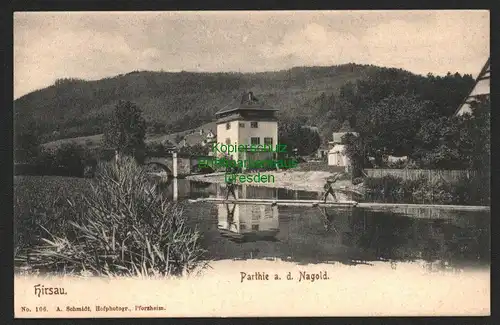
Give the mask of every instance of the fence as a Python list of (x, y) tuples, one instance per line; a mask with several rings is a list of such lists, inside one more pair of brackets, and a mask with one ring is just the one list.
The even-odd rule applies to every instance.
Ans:
[(433, 183), (437, 181), (442, 180), (451, 183), (457, 182), (461, 178), (465, 176), (471, 177), (475, 177), (477, 173), (476, 171), (460, 170), (433, 170), (411, 169), (365, 169), (364, 171), (368, 177), (379, 178), (390, 175), (395, 177), (399, 177), (406, 181), (407, 180), (415, 180), (422, 176), (428, 179), (429, 182)]

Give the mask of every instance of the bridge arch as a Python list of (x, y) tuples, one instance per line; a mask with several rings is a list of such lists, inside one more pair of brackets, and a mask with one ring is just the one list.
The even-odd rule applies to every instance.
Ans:
[(173, 172), (171, 170), (167, 165), (157, 161), (146, 161), (144, 164), (145, 167), (150, 166), (155, 166), (160, 168), (167, 173), (168, 176), (173, 176)]

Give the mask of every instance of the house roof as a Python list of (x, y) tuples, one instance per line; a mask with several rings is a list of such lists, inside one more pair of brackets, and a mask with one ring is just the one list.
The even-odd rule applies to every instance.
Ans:
[(225, 113), (235, 111), (242, 109), (247, 110), (255, 110), (260, 111), (264, 110), (269, 111), (276, 111), (278, 110), (266, 104), (262, 101), (255, 97), (252, 92), (247, 92), (243, 94), (239, 103), (237, 103), (234, 101), (220, 110), (216, 112), (216, 116)]
[(462, 102), (456, 111), (454, 115), (461, 115), (465, 113), (471, 113), (471, 103), (476, 100), (484, 96), (489, 96), (490, 92), (490, 57), (488, 59), (483, 67), (480, 72), (471, 91), (465, 99)]
[(347, 134), (349, 133), (354, 135), (357, 136), (357, 133), (355, 132), (349, 131), (351, 132), (334, 132), (333, 135), (333, 141), (329, 142), (332, 143), (341, 143), (342, 141), (342, 137)]
[[(235, 112), (237, 113), (231, 115), (220, 118), (218, 118), (217, 123), (218, 124), (229, 122), (236, 120), (245, 120), (246, 118), (238, 112)], [(253, 121), (277, 121), (277, 117), (261, 117), (257, 116), (250, 119)]]
[(345, 145), (339, 144), (335, 144), (329, 151), (329, 153), (336, 153), (343, 152), (345, 149)]

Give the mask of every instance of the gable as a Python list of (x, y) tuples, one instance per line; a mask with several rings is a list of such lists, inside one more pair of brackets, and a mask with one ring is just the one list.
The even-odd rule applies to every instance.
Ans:
[(482, 97), (489, 97), (490, 93), (490, 77), (491, 73), (490, 66), (490, 59), (488, 59), (486, 63), (481, 70), (470, 93), (468, 95), (457, 110), (455, 114), (457, 116), (468, 113), (472, 113), (471, 102), (472, 102), (481, 98)]

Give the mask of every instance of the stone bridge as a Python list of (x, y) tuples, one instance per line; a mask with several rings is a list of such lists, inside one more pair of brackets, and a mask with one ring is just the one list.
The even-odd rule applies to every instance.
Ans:
[(205, 159), (214, 158), (209, 156), (193, 156), (186, 154), (173, 153), (160, 157), (146, 157), (143, 165), (154, 165), (158, 166), (164, 170), (170, 176), (177, 177), (181, 177), (189, 175), (194, 173), (207, 172), (213, 172), (213, 169), (208, 168), (204, 171), (199, 170), (198, 161)]

